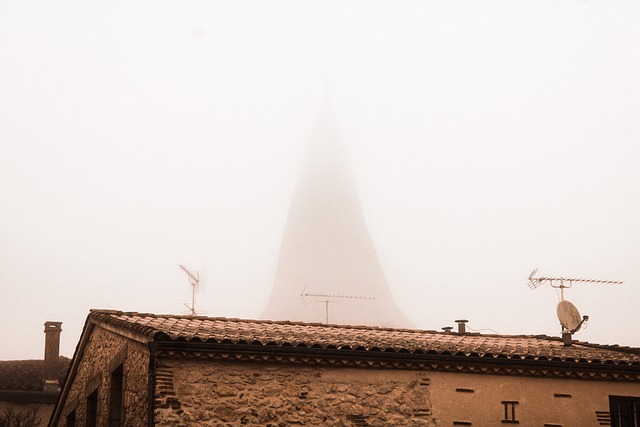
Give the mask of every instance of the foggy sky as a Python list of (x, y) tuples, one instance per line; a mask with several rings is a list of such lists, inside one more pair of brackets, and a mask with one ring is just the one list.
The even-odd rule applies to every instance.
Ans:
[(44, 321), (63, 321), (61, 353), (71, 357), (90, 308), (184, 314), (191, 297), (187, 278), (177, 264), (207, 271), (207, 288), (198, 295), (197, 308), (212, 316), (255, 318), (262, 313), (272, 286), (282, 234), (294, 187), (321, 100), (329, 91), (360, 195), (364, 217), (397, 305), (418, 329), (439, 329), (465, 317), (472, 329), (489, 328), (504, 334), (559, 334), (556, 292), (547, 286), (531, 291), (526, 284), (527, 275), (538, 266), (540, 274), (626, 281), (619, 286), (577, 284), (564, 295), (591, 319), (575, 339), (638, 346), (640, 260), (640, 5), (635, 2), (578, 1), (406, 1), (294, 2), (277, 1), (151, 2), (0, 2), (0, 341), (0, 359), (43, 358)]

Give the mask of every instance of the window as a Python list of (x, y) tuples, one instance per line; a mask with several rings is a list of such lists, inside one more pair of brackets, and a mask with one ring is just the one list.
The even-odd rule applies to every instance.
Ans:
[(515, 411), (516, 405), (520, 402), (516, 401), (503, 401), (501, 402), (504, 406), (504, 419), (500, 422), (505, 423), (511, 423), (516, 424), (520, 422), (516, 418), (516, 413)]
[(610, 407), (611, 425), (613, 427), (640, 427), (640, 397), (633, 397), (611, 396), (609, 398)]
[(112, 372), (111, 377), (109, 393), (109, 427), (119, 427), (123, 425), (124, 417), (124, 404), (123, 397), (124, 399), (123, 386), (123, 365), (121, 364)]
[(72, 411), (72, 412), (67, 415), (66, 422), (66, 427), (75, 427), (76, 423), (75, 410)]
[(96, 387), (95, 391), (90, 394), (87, 398), (87, 409), (85, 423), (85, 427), (97, 427), (97, 420), (98, 398), (98, 390)]

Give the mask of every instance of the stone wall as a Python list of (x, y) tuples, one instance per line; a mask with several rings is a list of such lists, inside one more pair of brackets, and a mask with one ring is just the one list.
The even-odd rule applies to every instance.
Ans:
[(98, 400), (97, 425), (108, 425), (109, 390), (111, 385), (111, 374), (122, 362), (124, 374), (124, 399), (126, 426), (147, 426), (147, 393), (148, 378), (147, 374), (149, 357), (147, 346), (127, 339), (99, 327), (95, 327), (86, 346), (77, 372), (74, 378), (60, 418), (57, 425), (61, 427), (66, 425), (66, 416), (75, 410), (76, 425), (84, 425), (87, 411), (87, 398), (94, 390), (98, 389)]
[(425, 372), (410, 371), (320, 367), (307, 367), (299, 365), (279, 365), (213, 361), (160, 359), (157, 368), (155, 419), (157, 426), (211, 426), (222, 427), (248, 425), (259, 425), (264, 427), (307, 426), (436, 426), (430, 403), (429, 380)]

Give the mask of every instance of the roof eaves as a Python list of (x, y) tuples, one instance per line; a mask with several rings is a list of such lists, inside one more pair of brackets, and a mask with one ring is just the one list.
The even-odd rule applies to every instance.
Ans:
[[(316, 324), (285, 321), (251, 320), (215, 317), (165, 315), (125, 312), (110, 310), (92, 310), (91, 315), (157, 341), (206, 343), (280, 347), (336, 349), (343, 351), (357, 351), (417, 354), (428, 353), (487, 357), (493, 359), (545, 361), (553, 362), (601, 364), (612, 358), (618, 364), (639, 365), (629, 357), (617, 358), (615, 353), (640, 355), (640, 350), (627, 347), (597, 345), (575, 341), (574, 346), (590, 347), (597, 351), (590, 353), (582, 351), (572, 351), (563, 346), (561, 338), (544, 335), (507, 335), (471, 333), (467, 334), (453, 334), (433, 331), (383, 328), (378, 327)], [(222, 324), (222, 329), (212, 333), (207, 324)], [(292, 326), (294, 330), (291, 335), (283, 334), (282, 327)], [(204, 323), (191, 327), (190, 323), (195, 321)], [(252, 333), (255, 328), (261, 333)]]

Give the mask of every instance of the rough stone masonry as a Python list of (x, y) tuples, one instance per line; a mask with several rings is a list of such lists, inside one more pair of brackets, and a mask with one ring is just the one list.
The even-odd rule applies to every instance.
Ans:
[(368, 370), (354, 368), (306, 367), (298, 365), (259, 365), (248, 363), (234, 363), (169, 359), (160, 361), (157, 369), (155, 423), (159, 426), (225, 426), (258, 425), (266, 427), (309, 426), (436, 426), (429, 400), (429, 380), (422, 371)]

